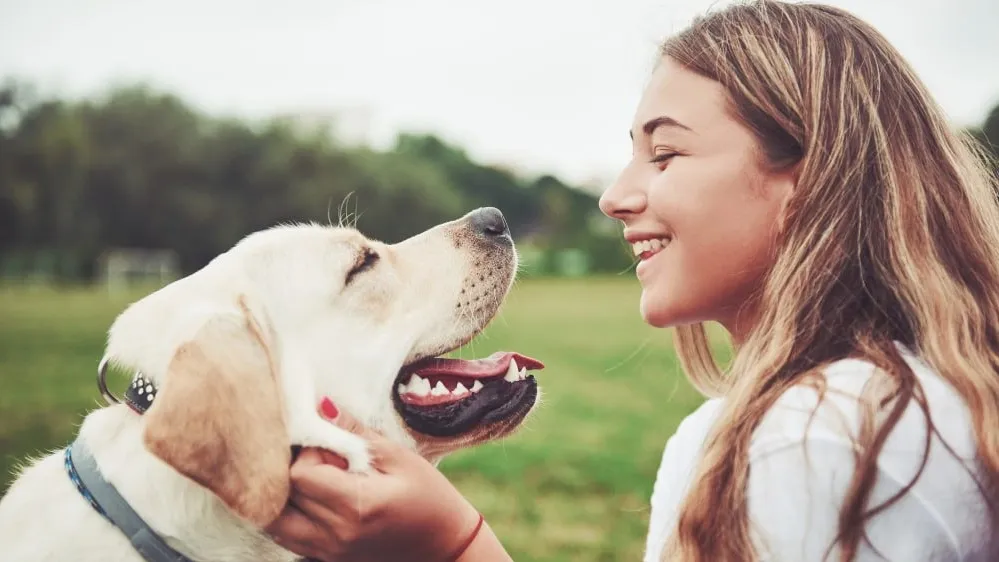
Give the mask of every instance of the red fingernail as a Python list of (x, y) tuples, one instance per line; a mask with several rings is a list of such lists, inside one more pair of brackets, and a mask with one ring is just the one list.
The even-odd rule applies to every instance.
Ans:
[(337, 407), (334, 404), (329, 397), (324, 397), (321, 402), (320, 406), (321, 412), (323, 416), (330, 420), (334, 420), (338, 416), (339, 412)]

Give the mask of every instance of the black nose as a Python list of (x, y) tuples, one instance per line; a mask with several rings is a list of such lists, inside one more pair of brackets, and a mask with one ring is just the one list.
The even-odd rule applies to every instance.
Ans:
[(471, 226), (476, 233), (480, 234), (489, 239), (503, 237), (509, 237), (510, 233), (505, 218), (500, 210), (492, 207), (485, 207), (472, 212), (469, 218)]

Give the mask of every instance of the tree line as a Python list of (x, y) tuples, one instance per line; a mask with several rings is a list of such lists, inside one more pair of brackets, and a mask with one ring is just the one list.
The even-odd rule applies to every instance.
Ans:
[[(76, 281), (94, 278), (99, 257), (108, 248), (172, 249), (178, 257), (182, 273), (193, 271), (252, 231), (287, 222), (337, 222), (346, 208), (364, 233), (387, 242), (395, 242), (482, 205), (502, 208), (518, 244), (531, 259), (527, 273), (554, 273), (566, 255), (584, 263), (582, 270), (618, 272), (627, 268), (632, 259), (618, 229), (598, 212), (595, 195), (548, 175), (527, 178), (506, 169), (475, 162), (459, 147), (430, 134), (400, 133), (391, 148), (380, 150), (344, 143), (327, 129), (302, 127), (293, 120), (277, 117), (258, 122), (204, 114), (174, 95), (139, 84), (114, 88), (94, 99), (71, 100), (37, 96), (25, 83), (8, 81), (0, 87), (0, 269), (15, 273), (45, 268), (57, 279)], [(979, 127), (968, 131), (986, 145), (999, 147), (999, 105)]]

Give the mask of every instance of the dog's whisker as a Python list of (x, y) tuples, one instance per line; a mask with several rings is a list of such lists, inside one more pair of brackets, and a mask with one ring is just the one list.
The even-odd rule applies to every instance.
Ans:
[[(347, 206), (352, 195), (354, 195), (354, 191), (350, 191), (343, 199), (338, 209), (338, 223), (340, 227), (353, 228), (356, 224), (356, 220), (353, 224), (349, 224), (351, 219), (350, 220), (351, 214), (347, 212)], [(355, 200), (355, 213), (356, 215), (357, 204), (356, 197)]]
[(355, 219), (354, 221), (353, 228), (356, 228), (361, 214), (358, 210), (358, 198), (355, 198), (355, 202), (354, 215)]
[(498, 313), (494, 322), (498, 321), (503, 323), (504, 326), (509, 326), (508, 322), (508, 319), (505, 314), (505, 310), (500, 310), (500, 312)]

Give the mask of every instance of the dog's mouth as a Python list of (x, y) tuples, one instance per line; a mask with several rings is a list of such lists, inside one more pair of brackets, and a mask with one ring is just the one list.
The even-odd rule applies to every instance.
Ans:
[(397, 376), (393, 397), (396, 409), (410, 428), (417, 432), (436, 437), (455, 437), (483, 425), (499, 422), (525, 415), (535, 403), (538, 389), (536, 380), (530, 372), (543, 369), (544, 365), (536, 359), (512, 352), (497, 352), (484, 359), (467, 360), (436, 357), (421, 360), (404, 367)]

